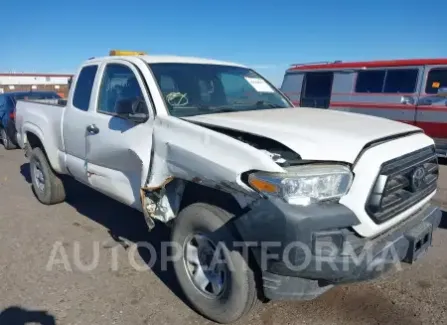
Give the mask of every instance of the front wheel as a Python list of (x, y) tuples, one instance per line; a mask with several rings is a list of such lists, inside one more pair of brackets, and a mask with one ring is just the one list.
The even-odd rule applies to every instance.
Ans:
[(227, 223), (233, 216), (221, 208), (212, 205), (201, 203), (194, 203), (181, 211), (175, 220), (172, 235), (172, 240), (181, 251), (180, 258), (174, 259), (173, 266), (180, 285), (191, 305), (202, 315), (218, 323), (231, 323), (248, 313), (254, 306), (258, 299), (254, 272), (249, 266), (247, 259), (234, 244), (239, 241), (238, 234)]
[(62, 181), (54, 172), (51, 168), (46, 156), (41, 149), (37, 147), (32, 150), (30, 161), (30, 171), (33, 189), (36, 196), (41, 203), (48, 205), (59, 203), (65, 200), (65, 189)]
[(15, 149), (17, 147), (12, 141), (8, 135), (5, 128), (1, 127), (3, 128), (0, 128), (0, 135), (4, 148), (7, 150)]

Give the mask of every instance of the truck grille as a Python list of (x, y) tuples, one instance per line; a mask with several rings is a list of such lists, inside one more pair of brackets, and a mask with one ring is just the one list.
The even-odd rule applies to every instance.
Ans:
[(438, 164), (434, 146), (430, 146), (386, 162), (382, 165), (378, 176), (366, 204), (366, 211), (376, 224), (380, 224), (392, 218), (418, 202), (427, 196), (435, 190), (437, 186), (438, 172)]

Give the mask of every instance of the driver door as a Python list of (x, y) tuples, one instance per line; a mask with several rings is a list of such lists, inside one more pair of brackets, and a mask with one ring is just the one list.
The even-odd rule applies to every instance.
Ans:
[(435, 139), (444, 149), (447, 148), (447, 99), (443, 96), (439, 96), (438, 93), (439, 89), (447, 87), (447, 66), (426, 66), (424, 78), (425, 83), (423, 84), (417, 105), (416, 118), (416, 125), (424, 130), (426, 134)]
[[(154, 116), (149, 97), (140, 74), (136, 67), (127, 61), (113, 60), (103, 64), (100, 71), (101, 79), (93, 106), (90, 110), (90, 123), (86, 129), (87, 148), (86, 161), (88, 181), (91, 186), (101, 192), (141, 211), (140, 189), (145, 182), (149, 169), (151, 156), (153, 121)], [(126, 117), (118, 116), (117, 109), (119, 101), (124, 100), (143, 100), (143, 112), (137, 112), (147, 114), (148, 118), (145, 122), (136, 122)]]

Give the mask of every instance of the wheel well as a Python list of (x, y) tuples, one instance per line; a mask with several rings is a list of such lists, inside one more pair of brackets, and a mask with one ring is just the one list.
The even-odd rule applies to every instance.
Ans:
[(185, 187), (179, 209), (180, 212), (184, 208), (194, 203), (201, 202), (211, 204), (219, 207), (235, 215), (239, 215), (244, 211), (236, 200), (230, 193), (222, 191), (206, 186), (191, 182), (187, 182)]
[(40, 148), (48, 159), (47, 154), (43, 145), (43, 144), (40, 139), (37, 135), (31, 132), (26, 132), (26, 134), (27, 144), (28, 144), (30, 149), (39, 148)]
[(30, 147), (34, 149), (34, 148), (38, 147), (42, 149), (43, 149), (43, 145), (41, 141), (38, 136), (31, 132), (27, 132), (26, 134), (27, 138), (27, 141)]

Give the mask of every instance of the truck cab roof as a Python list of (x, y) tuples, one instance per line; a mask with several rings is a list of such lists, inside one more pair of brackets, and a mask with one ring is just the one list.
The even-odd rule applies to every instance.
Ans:
[(129, 60), (129, 58), (138, 58), (149, 64), (160, 63), (180, 63), (201, 64), (205, 64), (224, 65), (231, 66), (246, 67), (240, 64), (231, 62), (209, 59), (203, 58), (182, 56), (164, 55), (138, 55), (136, 56), (106, 56), (89, 59), (88, 62), (101, 62), (118, 59)]

